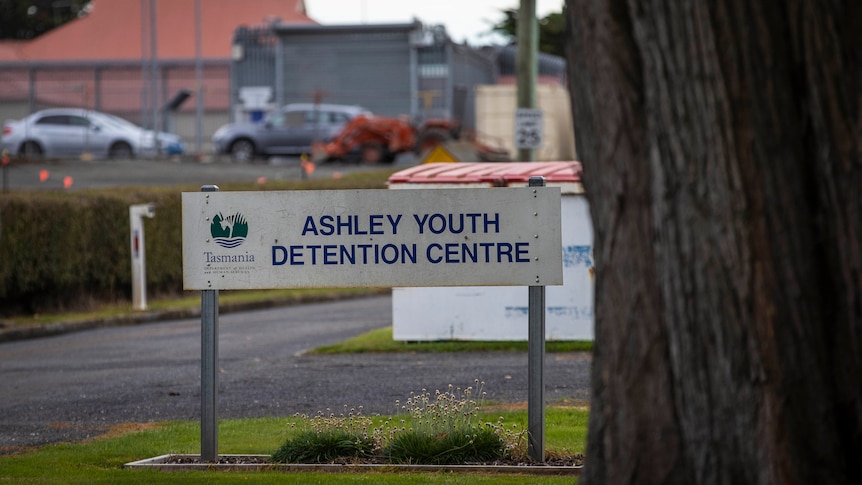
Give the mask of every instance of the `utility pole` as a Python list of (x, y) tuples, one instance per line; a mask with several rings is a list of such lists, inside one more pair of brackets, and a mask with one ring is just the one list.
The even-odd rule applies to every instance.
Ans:
[[(538, 45), (538, 26), (536, 16), (536, 0), (521, 0), (518, 16), (517, 27), (517, 56), (516, 60), (517, 76), (517, 108), (534, 109), (536, 105), (537, 57)], [(535, 151), (531, 148), (518, 148), (518, 161), (535, 161)]]

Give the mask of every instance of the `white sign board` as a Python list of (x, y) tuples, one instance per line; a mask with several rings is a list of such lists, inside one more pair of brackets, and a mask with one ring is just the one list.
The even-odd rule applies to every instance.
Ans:
[(535, 149), (542, 147), (543, 129), (543, 117), (542, 110), (538, 109), (519, 108), (516, 110), (515, 125), (515, 143), (517, 149)]
[(247, 109), (264, 109), (268, 107), (268, 103), (272, 96), (272, 88), (268, 86), (248, 86), (239, 88), (239, 97), (243, 102), (243, 106)]
[(559, 187), (527, 187), (498, 189), (341, 190), (329, 191), (198, 192), (182, 193), (184, 289), (193, 290), (331, 287), (446, 286), (539, 286), (563, 284)]

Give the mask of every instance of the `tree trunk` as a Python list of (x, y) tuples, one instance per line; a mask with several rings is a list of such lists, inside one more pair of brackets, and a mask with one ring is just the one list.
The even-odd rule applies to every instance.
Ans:
[(596, 324), (591, 413), (583, 484), (675, 483), (696, 484), (821, 484), (862, 483), (862, 80), (862, 3), (857, 0), (694, 0), (679, 2), (652, 0), (567, 0), (570, 81), (576, 138), (595, 230)]

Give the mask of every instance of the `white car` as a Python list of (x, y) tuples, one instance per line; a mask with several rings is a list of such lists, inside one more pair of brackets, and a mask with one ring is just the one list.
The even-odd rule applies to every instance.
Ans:
[(95, 158), (106, 158), (117, 159), (154, 156), (160, 154), (171, 155), (184, 153), (184, 145), (177, 135), (160, 132), (156, 138), (152, 130), (147, 130), (124, 119), (107, 113), (75, 108), (56, 108), (38, 111), (18, 121), (6, 121), (0, 141), (0, 152), (5, 150), (8, 154), (29, 158), (58, 158), (79, 157), (87, 153)]

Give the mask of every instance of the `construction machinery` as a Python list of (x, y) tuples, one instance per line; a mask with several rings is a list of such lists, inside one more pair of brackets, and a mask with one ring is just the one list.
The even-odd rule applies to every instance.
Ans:
[(468, 161), (510, 161), (508, 153), (504, 150), (479, 141), (474, 134), (462, 129), (458, 121), (445, 119), (429, 119), (418, 123), (411, 121), (404, 117), (388, 117), (372, 115), (360, 115), (348, 122), (338, 134), (328, 143), (316, 143), (312, 148), (312, 156), (315, 162), (335, 161), (335, 160), (369, 164), (386, 164), (393, 163), (399, 154), (412, 152), (420, 156), (441, 145), (445, 147), (454, 142), (458, 142), (459, 152), (464, 156), (464, 145), (469, 147)]

